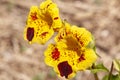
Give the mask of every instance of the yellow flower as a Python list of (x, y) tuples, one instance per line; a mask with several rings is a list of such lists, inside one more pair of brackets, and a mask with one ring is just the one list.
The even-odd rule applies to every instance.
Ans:
[(42, 2), (40, 6), (40, 10), (37, 6), (32, 6), (30, 9), (30, 11), (28, 15), (27, 22), (26, 20), (26, 25), (24, 31), (24, 39), (28, 41), (30, 43), (36, 43), (34, 42), (38, 43), (43, 44), (47, 42), (52, 36), (54, 33), (54, 31), (56, 31), (60, 28), (62, 27), (62, 23), (60, 18), (59, 15), (59, 8), (58, 10), (57, 5), (50, 0), (45, 0), (47, 1)]
[(93, 37), (89, 31), (88, 31), (84, 28), (82, 28), (75, 26), (70, 27), (70, 24), (66, 23), (63, 29), (61, 29), (55, 38), (55, 41), (58, 42), (62, 40), (64, 40), (68, 37), (71, 37), (75, 39), (81, 47), (87, 47), (89, 43), (93, 42), (93, 40), (94, 42)]
[(53, 28), (49, 28), (51, 27), (46, 23), (48, 22), (46, 22), (40, 18), (40, 14), (39, 11), (40, 11), (37, 6), (32, 6), (30, 9), (30, 11), (28, 17), (26, 26), (24, 30), (24, 39), (28, 41), (30, 42), (28, 43), (36, 43), (34, 42), (38, 43), (43, 44), (49, 40), (54, 33)]
[[(45, 63), (48, 65), (53, 67), (56, 73), (58, 73), (58, 75), (63, 77), (64, 75), (67, 78), (71, 78), (75, 76), (76, 72), (80, 70), (85, 70), (90, 67), (91, 67), (94, 62), (96, 61), (97, 57), (97, 56), (94, 51), (93, 49), (84, 47), (80, 47), (74, 39), (70, 38), (69, 38), (67, 39), (65, 40), (67, 41), (62, 40), (62, 41), (57, 42), (57, 44), (50, 44), (46, 50), (44, 54), (45, 56)], [(66, 66), (67, 68), (67, 69), (65, 68)]]
[[(56, 44), (50, 44), (45, 52), (45, 63), (50, 66), (52, 66), (58, 75), (63, 77), (64, 75), (67, 78), (71, 78), (75, 76), (76, 72), (81, 70), (85, 70), (90, 67), (91, 67), (94, 62), (96, 61), (97, 57), (95, 50), (94, 51), (93, 46), (96, 46), (92, 43), (94, 42), (93, 37), (89, 31), (88, 31), (84, 28), (80, 28), (76, 26), (72, 26), (72, 28), (70, 24), (65, 22), (62, 26), (64, 27), (60, 30), (55, 38)], [(67, 68), (67, 69), (65, 68), (66, 66)]]

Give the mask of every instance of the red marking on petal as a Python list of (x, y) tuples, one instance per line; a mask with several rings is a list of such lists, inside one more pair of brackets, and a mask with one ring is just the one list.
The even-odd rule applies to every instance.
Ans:
[(82, 54), (79, 59), (80, 62), (84, 60), (85, 60), (84, 55), (85, 54)]
[(38, 34), (38, 33), (39, 32), (35, 33)]
[(34, 28), (29, 28), (31, 27), (27, 28), (27, 36), (26, 34), (28, 41), (32, 41), (32, 40), (34, 36)]
[(60, 35), (58, 38), (60, 40), (64, 38)]
[(50, 6), (48, 3), (47, 8)]
[(56, 60), (59, 58), (60, 54), (60, 53), (57, 48), (55, 48), (52, 53), (52, 58)]
[(72, 67), (67, 63), (69, 62), (65, 61), (58, 64), (58, 69), (60, 73), (60, 74), (63, 78), (64, 75), (66, 79), (67, 78), (69, 77), (67, 76), (73, 72)]
[(84, 44), (81, 40), (80, 42), (81, 46), (84, 46)]
[(82, 45), (80, 46), (84, 46), (84, 44), (81, 40), (80, 42), (80, 38), (76, 37), (77, 41)]
[(48, 32), (44, 32), (40, 35), (45, 36), (46, 36), (47, 33), (48, 35)]
[(54, 20), (57, 20), (58, 18), (59, 17), (55, 17)]
[(34, 20), (39, 19), (37, 17), (37, 13), (35, 12), (36, 13), (31, 13), (31, 17), (33, 21)]
[(53, 3), (49, 3), (47, 6), (47, 9), (51, 4)]

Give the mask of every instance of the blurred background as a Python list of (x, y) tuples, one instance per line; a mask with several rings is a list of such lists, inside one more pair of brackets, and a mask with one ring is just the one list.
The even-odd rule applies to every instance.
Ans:
[[(30, 8), (30, 6), (35, 5), (39, 6), (39, 5), (43, 0), (0, 0), (0, 80), (58, 80), (58, 79), (56, 75), (53, 70), (44, 63), (44, 57), (43, 53), (47, 46), (47, 44), (51, 43), (53, 40), (51, 40), (44, 45), (34, 44), (30, 45), (26, 42), (28, 41), (23, 40), (23, 31), (26, 21), (27, 16)], [(115, 59), (120, 59), (120, 0), (54, 0), (58, 5), (59, 9), (60, 7), (60, 12), (61, 18), (66, 20), (70, 23), (78, 26), (87, 28), (94, 36), (96, 40), (97, 53), (102, 57), (97, 61), (105, 63), (104, 64), (109, 70), (112, 62), (112, 59), (117, 58)], [(71, 80), (94, 80), (92, 74), (88, 71), (84, 71), (86, 72), (78, 72), (77, 76), (73, 79)], [(102, 77), (102, 73), (99, 73), (99, 78), (101, 79)]]

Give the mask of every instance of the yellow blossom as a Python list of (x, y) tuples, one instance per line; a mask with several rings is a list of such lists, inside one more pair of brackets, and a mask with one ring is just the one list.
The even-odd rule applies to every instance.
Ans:
[[(64, 26), (58, 33), (56, 37), (55, 38), (56, 44), (50, 44), (45, 52), (45, 61), (47, 65), (52, 66), (58, 75), (63, 77), (64, 75), (67, 78), (71, 78), (76, 75), (75, 74), (76, 72), (81, 70), (85, 70), (90, 67), (91, 67), (94, 62), (96, 61), (97, 57), (96, 53), (93, 48), (93, 41), (94, 43), (93, 37), (90, 32), (85, 29), (86, 28), (81, 28), (76, 26), (72, 26), (72, 28), (70, 24), (65, 22), (62, 26)], [(68, 69), (64, 69), (64, 67), (68, 67)], [(68, 70), (69, 69), (71, 70)]]
[(30, 9), (30, 11), (28, 17), (26, 26), (24, 30), (24, 39), (28, 41), (30, 42), (28, 43), (34, 43), (34, 42), (38, 43), (43, 44), (50, 39), (54, 32), (52, 28), (50, 28), (48, 24), (47, 25), (47, 21), (46, 23), (45, 21), (41, 19), (39, 15), (40, 15), (39, 10), (37, 6), (32, 6)]
[[(80, 70), (85, 70), (90, 67), (91, 67), (94, 62), (96, 61), (97, 57), (93, 49), (84, 47), (80, 47), (74, 39), (70, 38), (69, 38), (67, 39), (65, 40), (67, 41), (62, 40), (62, 41), (57, 42), (57, 44), (50, 44), (46, 50), (44, 54), (45, 56), (45, 63), (50, 66), (52, 66), (58, 75), (63, 77), (64, 75), (66, 78), (70, 78), (74, 77), (76, 72)], [(67, 68), (71, 70), (68, 70), (64, 69), (64, 67), (69, 67)], [(61, 65), (59, 69), (59, 67), (60, 63)], [(63, 69), (60, 68), (62, 67)]]
[(30, 11), (28, 15), (27, 22), (26, 20), (26, 25), (24, 31), (24, 39), (28, 41), (30, 43), (36, 43), (34, 42), (38, 43), (43, 44), (47, 42), (51, 37), (54, 33), (54, 31), (56, 31), (63, 26), (60, 25), (62, 25), (61, 18), (60, 20), (59, 14), (59, 10), (56, 4), (54, 3), (50, 0), (45, 0), (47, 1), (42, 2), (40, 6), (40, 10), (37, 6), (32, 6), (30, 9)]
[(76, 40), (81, 47), (87, 47), (87, 46), (89, 43), (94, 41), (93, 38), (93, 37), (89, 31), (84, 28), (82, 28), (75, 26), (69, 27), (71, 26), (67, 23), (68, 24), (65, 24), (64, 28), (60, 30), (56, 37), (55, 36), (55, 41), (58, 42), (61, 40), (63, 40), (67, 38), (69, 36), (70, 36)]

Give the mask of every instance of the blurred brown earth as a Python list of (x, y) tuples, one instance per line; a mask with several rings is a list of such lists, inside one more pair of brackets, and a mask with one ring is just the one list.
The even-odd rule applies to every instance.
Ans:
[[(0, 0), (0, 80), (51, 80), (57, 80), (57, 78), (53, 71), (52, 71), (50, 67), (46, 66), (44, 62), (44, 57), (43, 53), (47, 46), (47, 44), (52, 42), (52, 40), (51, 40), (45, 45), (34, 44), (30, 45), (25, 41), (23, 39), (23, 31), (30, 6), (35, 5), (39, 6), (39, 5), (43, 0)], [(81, 27), (81, 26), (86, 28), (91, 31), (94, 36), (96, 40), (97, 52), (101, 57), (100, 59), (99, 57), (99, 62), (103, 62), (110, 70), (110, 64), (111, 66), (112, 59), (120, 59), (120, 0), (54, 0), (58, 5), (60, 9), (61, 18), (66, 20), (70, 23)], [(86, 72), (79, 72), (75, 79), (72, 80), (94, 80), (92, 74), (88, 71), (84, 71)], [(99, 78), (102, 78), (102, 75), (100, 74)]]

